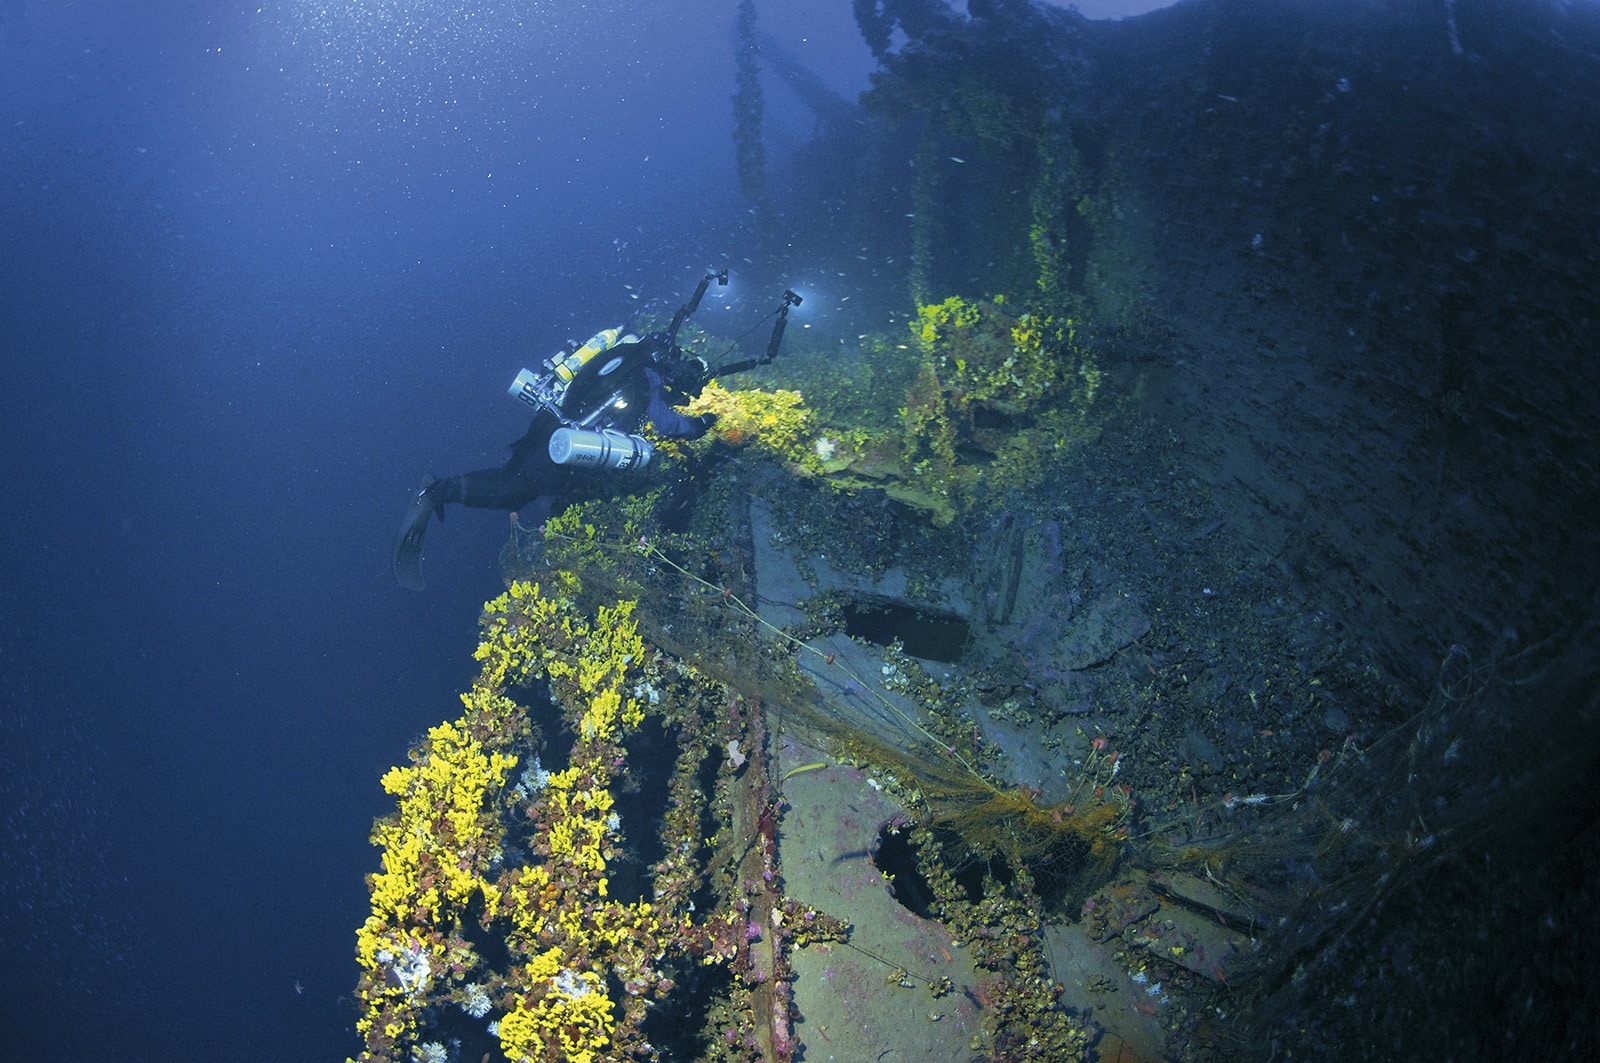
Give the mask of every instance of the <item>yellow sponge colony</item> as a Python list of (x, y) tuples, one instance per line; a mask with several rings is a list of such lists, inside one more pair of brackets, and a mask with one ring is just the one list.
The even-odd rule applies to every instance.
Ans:
[[(369, 877), (372, 912), (358, 933), (357, 953), (364, 972), (357, 993), (365, 1010), (358, 1023), (367, 1045), (360, 1060), (409, 1059), (426, 1010), (473, 990), (506, 1010), (499, 1020), (500, 1045), (509, 1059), (590, 1061), (611, 1055), (617, 1019), (604, 972), (616, 972), (634, 998), (659, 978), (650, 967), (663, 954), (662, 930), (649, 903), (623, 904), (607, 897), (606, 864), (618, 840), (611, 785), (627, 758), (620, 740), (642, 722), (645, 708), (635, 691), (647, 686), (649, 653), (637, 631), (631, 601), (600, 609), (592, 625), (569, 603), (544, 596), (536, 584), (518, 583), (485, 607), (478, 679), (463, 697), (464, 714), (432, 728), (405, 765), (383, 776), (384, 789), (397, 798), (397, 811), (375, 825), (371, 840), (382, 849), (382, 871)], [(531, 729), (524, 708), (506, 694), (509, 688), (543, 676), (576, 737), (565, 770), (538, 776), (504, 792)], [(503, 971), (490, 970), (463, 933), (469, 920), (503, 942), (510, 960)], [(512, 869), (502, 866), (508, 822), (532, 823), (510, 841), (530, 848), (534, 858)]]

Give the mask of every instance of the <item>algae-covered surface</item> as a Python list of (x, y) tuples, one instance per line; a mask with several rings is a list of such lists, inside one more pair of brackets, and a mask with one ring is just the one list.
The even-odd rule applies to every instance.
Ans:
[[(1530, 101), (1522, 64), (1599, 71), (1600, 31), (1590, 12), (1525, 5), (1526, 26), (1464, 0), (1444, 19), (1400, 5), (1345, 9), (1194, 3), (1115, 25), (1019, 3), (972, 5), (968, 17), (888, 3), (857, 12), (883, 66), (855, 125), (830, 126), (795, 160), (793, 209), (894, 208), (892, 231), (857, 220), (796, 233), (785, 254), (900, 262), (893, 284), (867, 285), (776, 359), (717, 378), (686, 408), (712, 427), (702, 440), (665, 444), (659, 465), (530, 529), (514, 522), (503, 568), (583, 613), (613, 600), (634, 604), (651, 671), (631, 690), (661, 747), (620, 739), (614, 767), (673, 751), (672, 784), (610, 829), (662, 837), (666, 855), (605, 851), (655, 903), (643, 962), (625, 934), (627, 1024), (589, 1029), (617, 1057), (791, 1060), (1180, 1059), (1479, 1056), (1508, 1041), (1578, 1056), (1592, 999), (1570, 963), (1594, 942), (1594, 920), (1567, 886), (1593, 868), (1591, 800), (1559, 797), (1592, 761), (1600, 464), (1594, 461), (1593, 290), (1600, 128), (1562, 121), (1600, 79), (1558, 78)], [(524, 1010), (551, 1000), (543, 977), (493, 983)], [(1522, 1011), (1464, 1010), (1465, 986)], [(1474, 924), (1497, 966), (1475, 956), (1455, 927)], [(584, 943), (560, 962), (580, 965), (604, 951)]]

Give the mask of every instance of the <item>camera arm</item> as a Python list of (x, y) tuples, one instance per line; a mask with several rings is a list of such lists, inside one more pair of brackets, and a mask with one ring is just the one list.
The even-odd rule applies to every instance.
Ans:
[(667, 334), (669, 347), (675, 344), (676, 336), (683, 322), (697, 310), (712, 280), (717, 280), (719, 287), (728, 285), (729, 273), (727, 267), (715, 270), (709, 270), (700, 280), (690, 300), (676, 311)]
[(800, 305), (804, 299), (792, 290), (785, 290), (782, 303), (776, 312), (777, 316), (765, 353), (762, 357), (743, 360), (720, 367), (715, 371), (715, 375), (729, 375), (769, 364), (774, 361), (779, 351), (786, 326), (787, 315), (791, 307)]

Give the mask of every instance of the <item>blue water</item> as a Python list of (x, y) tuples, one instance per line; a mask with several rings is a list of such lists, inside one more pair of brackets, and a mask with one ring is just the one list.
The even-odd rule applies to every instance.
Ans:
[[(734, 265), (733, 312), (782, 290), (741, 289), (750, 213), (736, 192), (732, 145), (733, 3), (497, 0), (124, 4), (6, 1), (0, 4), (0, 443), (6, 474), (0, 536), (0, 851), (0, 1010), (4, 1059), (316, 1059), (353, 1053), (353, 930), (364, 918), (369, 824), (388, 804), (377, 782), (415, 734), (447, 714), (470, 674), (475, 612), (500, 586), (494, 565), (505, 517), (459, 510), (431, 539), (426, 595), (395, 587), (388, 554), (409, 494), (425, 474), (498, 463), (527, 421), (503, 391), (519, 367), (656, 299), (675, 306), (710, 262)], [(869, 59), (842, 0), (765, 23), (843, 92), (863, 88)], [(768, 118), (775, 145), (806, 134), (806, 115), (775, 98)]]
[[(743, 197), (735, 158), (736, 0), (0, 0), (0, 1061), (315, 1060), (356, 1053), (354, 931), (366, 915), (371, 821), (394, 807), (378, 781), (423, 730), (460, 710), (481, 602), (499, 592), (505, 514), (458, 508), (429, 533), (424, 594), (395, 586), (390, 547), (422, 477), (498, 465), (529, 422), (505, 390), (519, 369), (640, 311), (671, 314), (710, 265), (732, 270), (697, 319), (725, 339), (761, 322), (788, 287), (804, 294), (785, 342), (849, 373), (860, 335), (904, 326), (912, 270), (915, 122), (865, 122), (853, 105), (874, 67), (854, 12), (921, 12), (920, 0), (758, 0), (770, 204)], [(1158, 620), (1137, 680), (1152, 698), (1104, 708), (1119, 729), (1137, 704), (1163, 704), (1124, 761), (1141, 805), (1233, 807), (1239, 774), (1301, 779), (1312, 760), (1429, 705), (1517, 731), (1509, 740), (1465, 727), (1432, 778), (1372, 753), (1374, 798), (1342, 791), (1374, 845), (1373, 882), (1419, 837), (1464, 840), (1396, 884), (1373, 921), (1325, 952), (1313, 917), (1270, 946), (1292, 993), (1216, 1032), (1295, 1054), (1428, 1051), (1582, 1044), (1592, 1000), (1594, 823), (1594, 433), (1595, 5), (1564, 0), (1196, 0), (1138, 23), (1038, 35), (1039, 20), (995, 18), (993, 40), (929, 30), (936, 62), (902, 65), (900, 89), (942, 88), (949, 55), (1023, 96), (1039, 85), (1047, 126), (1077, 138), (1063, 217), (1075, 278), (1112, 323), (1095, 340), (1155, 443), (1107, 431), (1112, 463), (1030, 499), (1082, 543), (1084, 586), (1126, 577)], [(1021, 186), (1032, 148), (968, 150), (1000, 126), (943, 135), (931, 264), (938, 297), (1068, 263), (1048, 231), (1031, 247)], [(1280, 721), (1243, 692), (1282, 663), (1318, 691)], [(1156, 0), (1085, 0), (1089, 15), (1123, 14)], [(1171, 789), (1176, 756), (1205, 768), (1186, 792)], [(1022, 0), (970, 0), (977, 10), (1027, 15)]]

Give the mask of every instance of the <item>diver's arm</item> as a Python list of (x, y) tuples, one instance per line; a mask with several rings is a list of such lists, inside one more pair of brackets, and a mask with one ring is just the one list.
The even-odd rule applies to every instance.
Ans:
[(665, 438), (678, 439), (697, 439), (706, 432), (708, 425), (704, 418), (684, 416), (669, 404), (660, 373), (650, 368), (646, 373), (651, 385), (651, 396), (646, 410), (645, 417), (657, 434)]

